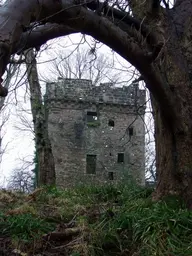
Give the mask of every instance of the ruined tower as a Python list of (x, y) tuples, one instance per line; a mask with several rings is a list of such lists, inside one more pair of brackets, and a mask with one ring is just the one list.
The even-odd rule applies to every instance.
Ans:
[(64, 187), (74, 185), (79, 183), (100, 182), (107, 182), (119, 180), (134, 179), (137, 183), (144, 184), (145, 180), (145, 131), (143, 122), (145, 110), (145, 90), (139, 90), (138, 85), (126, 86), (120, 88), (108, 83), (93, 86), (90, 80), (80, 79), (60, 79), (55, 83), (47, 83), (46, 89), (45, 102), (48, 130), (53, 152), (55, 162), (56, 178), (56, 185)]

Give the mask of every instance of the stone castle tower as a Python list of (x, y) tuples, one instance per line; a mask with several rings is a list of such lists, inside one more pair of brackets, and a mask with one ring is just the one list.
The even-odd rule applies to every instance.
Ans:
[(56, 176), (56, 185), (64, 187), (86, 182), (108, 182), (112, 180), (128, 179), (132, 176), (139, 184), (144, 184), (145, 180), (145, 131), (144, 127), (145, 99), (145, 90), (140, 90), (137, 85), (122, 88), (116, 87), (109, 83), (101, 84), (98, 86), (93, 86), (90, 80), (80, 79), (58, 79), (58, 83), (47, 83), (46, 89), (45, 102), (48, 130), (55, 162)]

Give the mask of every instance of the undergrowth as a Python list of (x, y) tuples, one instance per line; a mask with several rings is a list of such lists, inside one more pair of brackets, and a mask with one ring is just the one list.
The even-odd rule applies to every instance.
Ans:
[[(192, 214), (177, 197), (169, 197), (164, 200), (157, 202), (152, 202), (151, 197), (152, 189), (120, 184), (118, 185), (92, 186), (83, 186), (70, 189), (61, 190), (54, 187), (43, 188), (30, 195), (25, 195), (13, 193), (5, 191), (0, 191), (0, 236), (5, 237), (11, 237), (14, 248), (16, 240), (26, 245), (20, 248), (30, 255), (37, 255), (43, 246), (46, 255), (51, 255), (52, 249), (55, 253), (55, 248), (64, 248), (61, 252), (52, 255), (65, 255), (78, 256), (82, 255), (99, 256), (127, 255), (142, 256), (192, 256)], [(44, 236), (58, 230), (67, 237), (58, 243), (50, 244), (45, 248), (44, 242), (40, 243), (36, 240), (43, 240)], [(70, 238), (68, 236), (66, 232), (69, 232)]]

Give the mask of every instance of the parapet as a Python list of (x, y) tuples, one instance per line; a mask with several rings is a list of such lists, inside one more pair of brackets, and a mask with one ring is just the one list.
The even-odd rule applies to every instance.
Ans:
[(55, 101), (68, 101), (85, 102), (89, 102), (97, 104), (114, 104), (131, 106), (135, 106), (145, 108), (146, 100), (146, 95), (145, 90), (140, 90), (138, 84), (128, 86), (118, 87), (114, 85), (116, 84), (110, 83), (102, 83), (98, 86), (94, 86), (91, 80), (81, 79), (60, 79), (59, 77), (58, 82), (50, 83), (46, 83), (46, 100)]

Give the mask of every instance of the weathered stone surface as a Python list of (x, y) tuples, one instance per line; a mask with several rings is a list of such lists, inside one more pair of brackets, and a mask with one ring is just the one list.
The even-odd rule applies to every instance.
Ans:
[[(89, 80), (65, 79), (57, 81), (59, 83), (48, 83), (46, 92), (45, 101), (47, 112), (49, 135), (52, 147), (55, 162), (56, 178), (56, 184), (63, 187), (92, 181), (97, 182), (110, 182), (112, 177), (115, 181), (121, 179), (130, 179), (132, 176), (139, 184), (144, 184), (145, 149), (144, 144), (145, 131), (143, 121), (145, 109), (145, 90), (138, 90), (138, 86), (133, 86), (120, 88), (116, 88), (110, 84), (103, 84), (95, 88)], [(86, 159), (87, 155), (96, 155), (96, 174), (86, 174)], [(118, 163), (118, 153), (124, 153), (124, 163)], [(90, 122), (90, 117), (87, 116), (87, 112), (92, 115), (98, 115), (91, 117), (94, 121)]]

